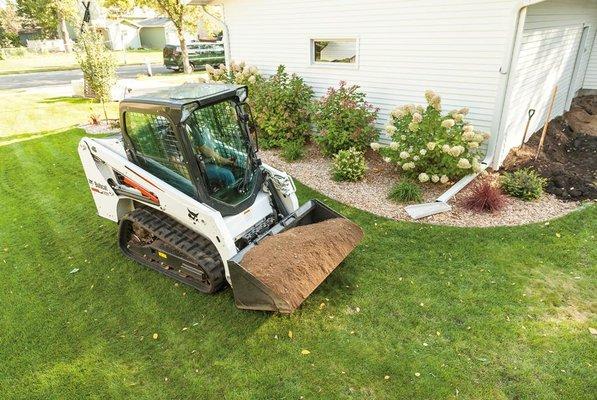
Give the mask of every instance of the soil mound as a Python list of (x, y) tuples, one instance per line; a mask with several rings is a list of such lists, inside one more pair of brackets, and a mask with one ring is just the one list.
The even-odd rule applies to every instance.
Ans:
[(546, 135), (542, 152), (536, 161), (535, 156), (541, 134), (541, 129), (534, 133), (524, 146), (518, 149), (512, 149), (503, 164), (503, 170), (512, 171), (522, 168), (529, 167), (536, 169), (540, 174), (548, 179), (546, 191), (566, 200), (597, 199), (597, 96), (584, 96), (575, 99), (570, 111), (565, 114), (550, 121)]
[(317, 223), (293, 228), (274, 236), (267, 237), (245, 255), (242, 260), (242, 267), (271, 289), (275, 294), (288, 302), (293, 309), (298, 307), (325, 279), (356, 246), (364, 236), (357, 224), (342, 218), (334, 218)]

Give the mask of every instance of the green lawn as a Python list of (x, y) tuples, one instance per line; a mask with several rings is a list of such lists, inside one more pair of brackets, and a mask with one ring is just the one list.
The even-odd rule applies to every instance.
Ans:
[[(23, 56), (7, 56), (7, 60), (0, 60), (0, 75), (14, 74), (34, 72), (42, 72), (73, 69), (79, 68), (74, 53), (49, 53), (45, 54), (27, 53)], [(162, 63), (162, 50), (130, 50), (125, 53), (122, 51), (113, 51), (114, 57), (119, 65), (124, 65), (126, 56), (126, 64), (143, 64), (148, 60), (153, 63)]]
[(300, 199), (320, 198), (359, 224), (366, 231), (363, 243), (291, 317), (235, 309), (230, 289), (213, 296), (200, 294), (121, 257), (116, 242), (116, 225), (97, 216), (76, 152), (81, 130), (71, 130), (0, 146), (0, 361), (0, 398), (5, 399), (158, 399), (363, 399), (595, 399), (597, 348), (588, 328), (597, 326), (595, 302), (597, 279), (595, 238), (597, 207), (591, 206), (545, 225), (484, 229), (465, 229), (392, 221), (343, 206), (299, 185)]

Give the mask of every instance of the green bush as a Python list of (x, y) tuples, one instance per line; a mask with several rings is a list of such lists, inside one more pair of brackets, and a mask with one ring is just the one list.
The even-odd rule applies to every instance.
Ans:
[(457, 179), (472, 172), (479, 172), (481, 168), (480, 160), (482, 155), (481, 144), (488, 139), (490, 134), (476, 131), (472, 125), (466, 122), (464, 118), (468, 112), (467, 108), (457, 109), (442, 116), (440, 96), (431, 91), (426, 91), (427, 107), (410, 104), (395, 109), (391, 113), (386, 130), (393, 140), (389, 146), (383, 146), (377, 143), (372, 143), (372, 148), (379, 151), (387, 159), (402, 169), (405, 175), (412, 178), (417, 178), (422, 182), (430, 181), (434, 183), (447, 183), (451, 180)]
[(346, 150), (341, 150), (334, 156), (332, 164), (332, 176), (334, 180), (341, 181), (357, 181), (363, 178), (367, 169), (365, 160), (364, 153), (354, 148), (350, 148)]
[(377, 140), (379, 133), (374, 124), (379, 111), (365, 100), (365, 94), (359, 91), (359, 85), (347, 86), (346, 82), (341, 81), (338, 88), (329, 88), (325, 96), (318, 101), (314, 121), (319, 134), (314, 137), (324, 153), (329, 156), (337, 153), (341, 150), (346, 150), (352, 147), (360, 151), (365, 150), (371, 141)]
[(280, 64), (275, 75), (266, 79), (258, 80), (253, 87), (253, 92), (249, 94), (250, 102), (255, 120), (260, 129), (260, 144), (265, 148), (281, 147), (285, 142), (299, 142), (306, 138), (310, 130), (312, 117), (312, 104), (313, 90), (296, 74), (289, 75), (285, 70), (284, 66)]
[(289, 162), (295, 161), (303, 157), (304, 153), (304, 141), (302, 138), (294, 141), (289, 141), (282, 144), (281, 152), (280, 154), (283, 159)]
[(544, 188), (546, 184), (546, 179), (538, 175), (536, 171), (529, 169), (521, 169), (511, 173), (507, 172), (501, 176), (500, 183), (502, 190), (509, 195), (519, 198), (525, 201), (529, 201), (537, 199), (541, 197)]
[(420, 202), (422, 199), (422, 193), (420, 187), (415, 183), (409, 180), (401, 180), (392, 187), (388, 196), (389, 199), (399, 203), (416, 202)]

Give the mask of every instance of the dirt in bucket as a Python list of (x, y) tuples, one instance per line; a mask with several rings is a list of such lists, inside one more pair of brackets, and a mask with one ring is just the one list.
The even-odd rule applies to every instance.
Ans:
[(293, 309), (298, 307), (325, 279), (356, 246), (364, 236), (361, 229), (351, 221), (341, 218), (334, 218), (317, 223), (293, 228), (279, 234), (268, 237), (263, 240), (243, 257), (241, 266), (271, 289), (276, 295), (288, 302)]
[(536, 161), (535, 156), (542, 130), (538, 130), (521, 148), (511, 150), (503, 164), (503, 170), (510, 171), (528, 167), (538, 170), (540, 174), (548, 179), (546, 191), (566, 200), (597, 199), (597, 96), (584, 96), (575, 98), (570, 110), (561, 117), (557, 117), (549, 123), (542, 151)]

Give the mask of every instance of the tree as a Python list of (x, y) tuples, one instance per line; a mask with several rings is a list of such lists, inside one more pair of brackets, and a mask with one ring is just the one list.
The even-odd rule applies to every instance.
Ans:
[(67, 27), (67, 22), (76, 23), (79, 18), (78, 0), (17, 0), (19, 13), (33, 20), (41, 27), (44, 34), (48, 37), (56, 37), (56, 32), (64, 42), (66, 52), (71, 52), (72, 46)]
[(0, 9), (0, 47), (11, 47), (20, 45), (19, 36), (19, 31), (22, 27), (22, 18), (18, 15), (18, 11), (15, 3), (10, 0), (6, 2), (5, 8)]
[(79, 64), (83, 73), (85, 83), (93, 93), (96, 100), (101, 102), (106, 122), (108, 118), (106, 110), (105, 103), (111, 99), (111, 91), (112, 87), (116, 81), (116, 63), (113, 57), (104, 44), (103, 36), (92, 27), (86, 26), (81, 34), (75, 47), (75, 53)]
[(188, 50), (184, 33), (186, 31), (195, 32), (200, 18), (200, 12), (199, 7), (192, 5), (188, 5), (179, 0), (139, 0), (135, 1), (129, 0), (105, 0), (106, 7), (113, 7), (123, 10), (130, 9), (135, 6), (144, 6), (152, 9), (168, 17), (173, 23), (176, 30), (180, 45), (183, 62), (183, 68), (185, 73), (192, 73), (192, 68), (189, 59)]

